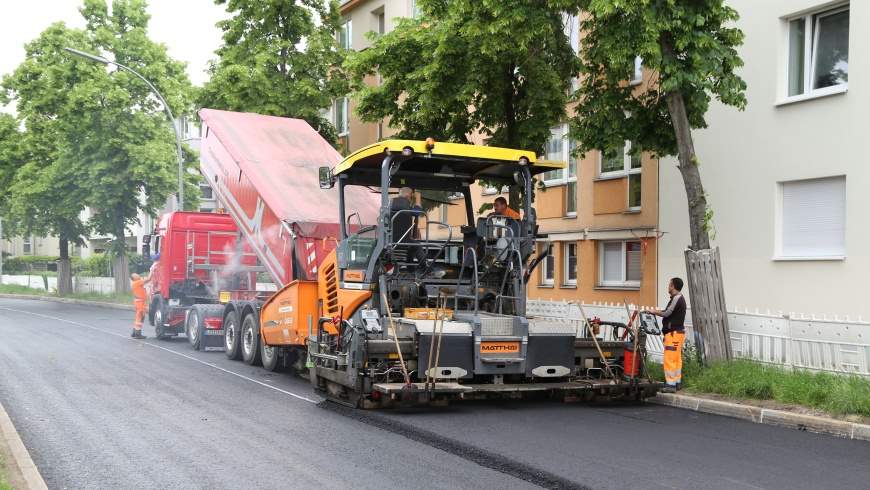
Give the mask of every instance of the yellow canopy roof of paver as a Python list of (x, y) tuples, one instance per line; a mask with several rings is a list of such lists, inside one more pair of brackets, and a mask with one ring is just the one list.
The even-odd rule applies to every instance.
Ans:
[(371, 171), (379, 168), (387, 151), (400, 155), (405, 148), (413, 149), (413, 156), (403, 163), (402, 170), (439, 174), (453, 173), (470, 176), (476, 179), (512, 179), (522, 157), (528, 161), (529, 169), (532, 175), (567, 167), (565, 162), (538, 160), (534, 152), (523, 150), (455, 143), (435, 142), (431, 154), (426, 148), (426, 141), (412, 140), (386, 140), (362, 148), (345, 158), (336, 168), (334, 174), (338, 175), (356, 170)]

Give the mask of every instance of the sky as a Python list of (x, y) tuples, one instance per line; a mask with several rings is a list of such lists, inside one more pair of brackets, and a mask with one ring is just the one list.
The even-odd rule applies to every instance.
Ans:
[[(153, 40), (166, 44), (170, 57), (187, 63), (187, 72), (194, 85), (202, 85), (207, 79), (205, 72), (208, 61), (214, 57), (214, 52), (221, 44), (221, 32), (214, 24), (228, 16), (222, 6), (215, 5), (213, 0), (148, 0), (148, 10), (151, 15), (149, 26), (149, 35)], [(47, 27), (54, 22), (63, 21), (70, 27), (83, 28), (84, 22), (78, 11), (81, 0), (16, 0), (3, 2), (3, 13), (0, 17), (0, 76), (13, 71), (24, 58), (24, 44), (34, 39)], [(11, 113), (10, 108), (0, 109)]]

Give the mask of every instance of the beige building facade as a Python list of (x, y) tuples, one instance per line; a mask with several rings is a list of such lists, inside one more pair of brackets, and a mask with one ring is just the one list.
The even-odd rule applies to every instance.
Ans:
[[(726, 303), (732, 308), (846, 318), (870, 318), (865, 277), (870, 270), (870, 230), (867, 215), (870, 210), (870, 165), (864, 144), (867, 139), (867, 109), (870, 105), (870, 55), (862, 50), (870, 44), (870, 31), (862, 29), (870, 19), (870, 1), (836, 2), (817, 0), (728, 0), (741, 16), (737, 24), (745, 34), (745, 41), (739, 52), (745, 64), (739, 72), (746, 82), (748, 104), (744, 112), (714, 102), (707, 116), (708, 127), (693, 134), (716, 231), (713, 243), (721, 249)], [(659, 265), (664, 277), (686, 274), (682, 253), (689, 241), (685, 191), (674, 159), (667, 159), (661, 165), (661, 229), (666, 232), (659, 245)]]

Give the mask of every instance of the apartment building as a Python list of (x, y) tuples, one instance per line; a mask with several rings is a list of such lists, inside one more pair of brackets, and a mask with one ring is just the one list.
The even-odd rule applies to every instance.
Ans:
[[(742, 17), (737, 24), (745, 33), (745, 41), (739, 52), (745, 64), (740, 73), (746, 82), (748, 104), (744, 112), (713, 103), (707, 117), (709, 128), (693, 132), (702, 177), (714, 215), (715, 243), (721, 251), (726, 300), (729, 308), (745, 308), (854, 318), (870, 318), (865, 286), (870, 264), (870, 228), (866, 214), (870, 209), (870, 166), (864, 144), (867, 134), (866, 110), (870, 105), (870, 55), (860, 47), (870, 46), (870, 32), (860, 28), (870, 20), (870, 3), (814, 0), (728, 0)], [(661, 162), (661, 229), (667, 232), (659, 243), (659, 263), (662, 277), (686, 274), (681, 252), (689, 242), (685, 192), (673, 158)]]
[[(601, 152), (592, 152), (581, 158), (571, 156), (575, 146), (568, 137), (567, 123), (553, 128), (542, 158), (570, 162), (567, 169), (543, 175), (546, 190), (537, 192), (535, 205), (541, 233), (548, 235), (537, 244), (541, 251), (551, 247), (552, 254), (539, 266), (529, 286), (529, 298), (554, 300), (628, 302), (651, 305), (657, 302), (657, 292), (663, 290), (657, 276), (658, 200), (658, 162), (648, 156), (634, 157), (629, 154), (631, 142), (626, 142), (625, 148), (615, 149), (613, 158), (604, 158)], [(364, 34), (371, 31), (385, 34), (394, 28), (394, 18), (418, 14), (414, 0), (350, 0), (341, 5), (343, 20), (338, 39), (347, 49), (364, 50), (370, 45)], [(389, 136), (392, 132), (387, 123), (362, 123), (354, 114), (354, 101), (344, 98), (336, 101), (331, 111), (332, 119), (342, 136), (343, 150), (350, 152)], [(458, 227), (465, 220), (463, 199), (457, 199), (434, 212), (432, 218)], [(472, 189), (476, 205), (493, 201), (501, 190), (476, 187)], [(577, 50), (580, 40), (577, 18), (566, 18), (566, 33)], [(642, 64), (639, 59), (630, 83), (643, 91), (644, 84)], [(374, 77), (368, 83), (378, 83)]]

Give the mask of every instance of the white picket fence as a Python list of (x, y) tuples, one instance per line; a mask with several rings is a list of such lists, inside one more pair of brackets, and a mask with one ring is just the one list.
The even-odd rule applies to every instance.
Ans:
[[(787, 315), (744, 311), (735, 311), (728, 314), (732, 351), (735, 357), (745, 358), (790, 368), (864, 375), (870, 377), (870, 323), (860, 320), (819, 318), (796, 314)], [(529, 300), (527, 306), (528, 315), (568, 322), (580, 322), (582, 317), (579, 307), (573, 303), (536, 300)], [(616, 322), (627, 322), (628, 316), (624, 305), (609, 303), (582, 304), (588, 316)], [(662, 353), (661, 337), (648, 337), (647, 348), (651, 359), (660, 361)], [(688, 342), (693, 342), (694, 333), (691, 327), (691, 310), (686, 317), (687, 328), (686, 337)], [(610, 338), (610, 329), (603, 329), (603, 338)], [(632, 311), (636, 308), (630, 305)]]
[[(113, 294), (115, 290), (114, 285), (114, 279), (110, 277), (99, 277), (73, 276), (73, 288), (75, 293), (95, 293), (107, 295)], [(3, 284), (12, 284), (30, 287), (36, 289), (45, 290), (45, 285), (42, 276), (38, 275), (3, 275), (2, 280)], [(257, 289), (261, 291), (276, 291), (276, 286), (272, 283), (257, 283)], [(57, 289), (57, 277), (47, 277), (50, 292)]]

